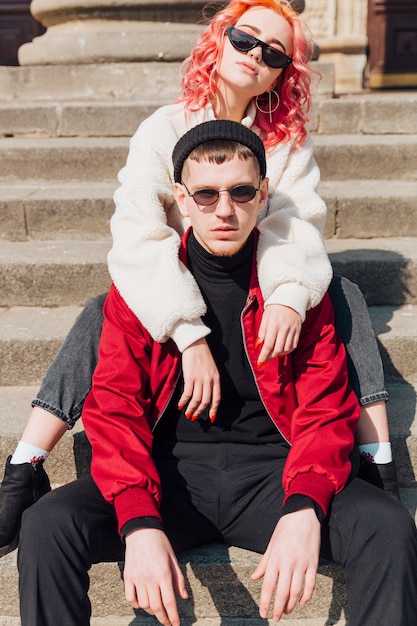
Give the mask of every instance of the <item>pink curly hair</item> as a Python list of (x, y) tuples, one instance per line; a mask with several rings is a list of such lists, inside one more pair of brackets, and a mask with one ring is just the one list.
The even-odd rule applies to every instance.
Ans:
[(205, 107), (217, 90), (217, 68), (221, 58), (227, 26), (234, 25), (245, 12), (254, 7), (268, 8), (282, 15), (290, 25), (292, 32), (292, 64), (283, 70), (273, 88), (280, 94), (280, 104), (276, 111), (272, 113), (272, 124), (268, 115), (263, 114), (257, 110), (255, 123), (267, 148), (280, 142), (284, 142), (294, 138), (296, 145), (302, 143), (306, 136), (306, 124), (311, 103), (310, 86), (312, 71), (308, 66), (313, 50), (313, 45), (308, 43), (304, 35), (299, 17), (286, 0), (231, 0), (226, 7), (215, 14), (208, 26), (199, 37), (190, 57), (184, 61), (184, 73), (181, 80), (183, 94), (177, 101), (185, 102), (185, 109), (198, 110)]

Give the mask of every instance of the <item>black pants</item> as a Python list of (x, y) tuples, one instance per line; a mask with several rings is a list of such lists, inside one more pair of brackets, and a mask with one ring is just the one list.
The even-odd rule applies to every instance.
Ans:
[[(88, 626), (91, 612), (88, 596), (88, 571), (93, 563), (124, 560), (124, 547), (118, 535), (113, 507), (106, 502), (89, 476), (49, 493), (25, 512), (22, 525), (18, 563), (20, 578), (21, 626)], [(166, 532), (176, 552), (207, 543), (222, 541), (228, 544), (263, 553), (277, 522), (283, 496), (281, 482), (284, 458), (276, 458), (276, 446), (238, 446), (210, 444), (210, 455), (202, 451), (198, 464), (184, 452), (180, 461), (167, 457), (158, 461), (163, 491), (162, 513)], [(329, 518), (323, 527), (321, 556), (341, 564), (345, 570), (350, 626), (414, 626), (417, 622), (417, 535), (414, 521), (402, 505), (376, 488), (355, 478), (333, 501)]]

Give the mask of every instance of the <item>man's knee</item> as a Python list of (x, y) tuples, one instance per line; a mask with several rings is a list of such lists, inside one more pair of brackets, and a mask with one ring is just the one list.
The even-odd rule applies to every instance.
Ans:
[(19, 546), (19, 551), (30, 551), (31, 557), (38, 549), (41, 555), (46, 546), (50, 551), (55, 543), (59, 544), (61, 536), (68, 535), (68, 527), (72, 523), (73, 517), (71, 509), (71, 504), (60, 498), (58, 494), (59, 490), (55, 490), (47, 494), (26, 510), (23, 515), (20, 533)]

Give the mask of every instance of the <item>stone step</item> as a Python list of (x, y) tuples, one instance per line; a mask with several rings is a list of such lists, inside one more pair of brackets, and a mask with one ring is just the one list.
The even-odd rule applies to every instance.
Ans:
[(364, 239), (392, 237), (417, 237), (417, 212), (416, 208), (417, 186), (417, 181), (386, 180), (382, 182), (378, 180), (323, 180), (319, 187), (319, 192), (326, 202), (328, 210), (328, 214), (325, 233), (325, 238), (358, 239)]
[[(128, 150), (128, 137), (14, 137), (0, 139), (0, 164), (1, 180), (6, 181), (43, 180), (56, 181), (114, 181), (119, 170), (125, 163)], [(315, 140), (315, 153), (321, 172), (322, 180), (382, 179), (391, 180), (417, 180), (417, 135), (357, 135), (316, 135)]]
[(0, 238), (12, 241), (24, 241), (28, 239), (51, 240), (59, 240), (75, 238), (92, 239), (101, 239), (109, 236), (109, 222), (114, 210), (113, 193), (118, 184), (116, 178), (113, 182), (67, 182), (51, 183), (44, 181), (33, 183), (0, 184), (0, 208), (2, 219), (0, 225)]
[[(148, 91), (141, 94), (134, 101), (108, 100), (97, 101), (49, 100), (12, 101), (0, 101), (0, 135), (8, 136), (31, 135), (59, 136), (63, 137), (80, 136), (130, 136), (134, 133), (141, 121), (147, 117), (157, 108), (173, 101), (178, 94), (174, 91), (170, 93)], [(396, 93), (392, 95), (365, 93), (348, 97), (314, 100), (310, 126), (313, 133), (326, 135), (349, 134), (376, 135), (389, 134), (411, 134), (417, 126), (417, 92)]]
[(129, 139), (125, 137), (106, 137), (102, 138), (80, 137), (63, 138), (33, 137), (0, 138), (0, 180), (19, 184), (23, 181), (39, 181), (48, 180), (49, 182), (76, 181), (88, 182), (93, 181), (116, 181), (118, 172), (126, 161)]
[[(3, 239), (0, 249), (0, 307), (21, 306), (53, 306), (71, 304), (83, 304), (88, 297), (105, 291), (110, 283), (106, 258), (112, 242), (109, 238), (95, 240), (71, 239), (50, 241), (46, 240), (35, 240), (12, 242)], [(417, 245), (413, 237), (363, 240), (351, 239), (328, 239), (326, 245), (335, 271), (360, 285), (369, 305), (400, 305), (408, 303), (417, 303)]]
[[(260, 583), (251, 581), (250, 576), (259, 561), (259, 555), (241, 549), (215, 545), (185, 553), (179, 558), (188, 583), (189, 599), (185, 601), (178, 601), (182, 625), (213, 626), (257, 626), (275, 623), (260, 618), (258, 614)], [(137, 617), (133, 622), (133, 611), (124, 600), (123, 587), (118, 566), (114, 564), (94, 565), (91, 571), (91, 582), (90, 597), (92, 601), (93, 619), (106, 619), (106, 626), (119, 625), (128, 626), (156, 626), (157, 622), (148, 617)], [(332, 565), (324, 565), (320, 567), (315, 593), (310, 602), (303, 608), (297, 607), (289, 618), (284, 617), (282, 622), (294, 626), (322, 626), (329, 619), (333, 619), (332, 624), (345, 624), (344, 613), (346, 602), (343, 574), (340, 568)], [(3, 592), (0, 601), (0, 615), (16, 619), (19, 615), (18, 602), (16, 557), (14, 553), (0, 560), (0, 582)], [(10, 622), (14, 626), (20, 622)]]
[(412, 237), (401, 238), (347, 239), (326, 239), (326, 248), (331, 260), (335, 273), (346, 277), (358, 284), (366, 298), (368, 305), (401, 305), (417, 302), (417, 250), (416, 239)]
[(378, 135), (389, 134), (414, 134), (417, 127), (417, 90), (394, 91), (388, 90), (384, 91), (364, 91), (358, 94), (349, 94), (338, 97), (323, 99), (313, 104), (312, 123), (312, 132), (319, 134), (331, 135), (346, 134)]
[[(52, 182), (47, 181), (14, 183), (0, 183), (0, 208), (2, 219), (0, 225), (0, 238), (15, 241), (25, 241), (29, 239), (50, 239), (59, 240), (69, 238), (98, 239), (109, 235), (109, 221), (114, 211), (113, 193), (118, 184), (116, 177), (113, 182), (100, 181), (96, 182)], [(325, 233), (326, 238), (357, 238), (361, 239), (417, 236), (417, 215), (415, 209), (415, 199), (417, 195), (417, 181), (393, 181), (363, 180), (349, 181), (323, 181), (318, 190), (328, 205), (328, 215)]]
[(15, 242), (3, 241), (0, 250), (0, 306), (6, 307), (18, 305), (25, 306), (51, 306), (71, 304), (84, 304), (86, 298), (108, 290), (110, 282), (107, 267), (106, 256), (111, 244), (110, 239), (94, 240), (68, 240), (59, 241), (39, 241)]
[[(148, 98), (154, 95), (160, 100), (170, 101), (180, 93), (181, 62), (163, 62), (106, 63), (69, 65), (45, 65), (14, 67), (0, 66), (0, 101), (12, 103), (26, 102), (85, 101), (91, 103), (103, 101), (115, 103), (130, 101), (135, 102), (141, 101), (145, 93)], [(322, 74), (322, 78), (314, 87), (315, 98), (333, 97), (335, 72), (333, 63), (314, 61), (311, 66)]]
[(401, 135), (381, 135), (339, 134), (337, 135), (318, 135), (314, 138), (315, 144), (315, 156), (321, 172), (321, 180), (361, 180), (370, 179), (393, 180), (417, 180), (417, 134)]
[(51, 102), (47, 101), (22, 103), (0, 103), (0, 135), (7, 137), (17, 136), (78, 137), (84, 136), (91, 137), (131, 137), (143, 120), (151, 115), (155, 109), (174, 100), (174, 94), (170, 97), (163, 98), (157, 95), (152, 98), (148, 96), (142, 97), (140, 101), (128, 102), (113, 101), (93, 102)]
[(0, 100), (6, 103), (31, 103), (35, 102), (78, 101), (82, 100), (91, 103), (102, 101), (117, 103), (121, 101), (137, 101), (142, 99), (144, 94), (158, 94), (160, 98), (171, 100), (173, 95), (179, 92), (180, 63), (176, 62), (163, 63), (159, 62), (137, 62), (133, 63), (108, 63), (65, 65), (51, 65), (16, 67), (0, 67)]

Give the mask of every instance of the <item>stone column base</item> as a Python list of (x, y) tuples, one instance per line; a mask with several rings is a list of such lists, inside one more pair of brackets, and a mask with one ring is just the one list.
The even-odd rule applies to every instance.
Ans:
[(123, 20), (119, 21), (113, 20), (90, 19), (86, 20), (75, 20), (55, 25), (49, 27), (45, 34), (20, 47), (18, 53), (19, 64), (23, 66), (38, 65), (63, 65), (149, 61), (180, 61), (187, 57), (203, 27), (185, 23), (143, 22)]

